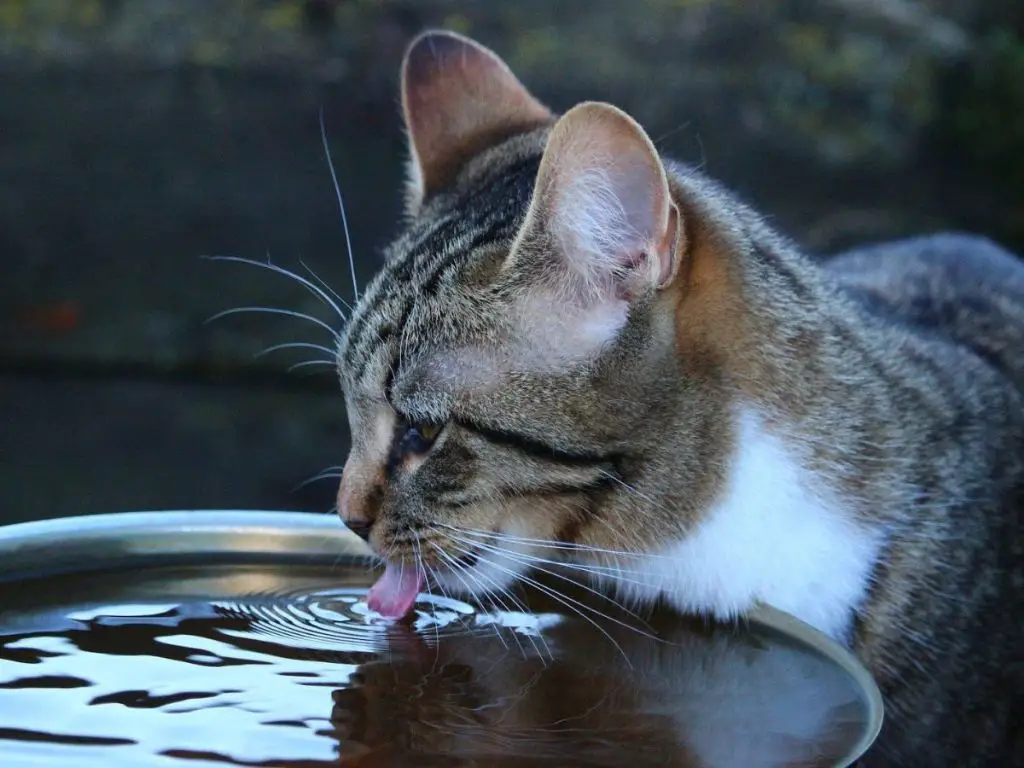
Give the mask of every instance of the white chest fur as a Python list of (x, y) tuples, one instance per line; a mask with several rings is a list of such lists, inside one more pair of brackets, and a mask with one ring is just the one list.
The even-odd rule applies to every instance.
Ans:
[(630, 581), (616, 584), (622, 595), (645, 602), (663, 595), (680, 610), (707, 614), (723, 620), (732, 618), (762, 602), (789, 613), (839, 641), (846, 640), (852, 611), (865, 596), (880, 539), (855, 521), (847, 504), (800, 464), (779, 438), (765, 431), (755, 410), (742, 411), (738, 420), (737, 447), (722, 495), (700, 524), (684, 538), (668, 545), (654, 556), (630, 564)]

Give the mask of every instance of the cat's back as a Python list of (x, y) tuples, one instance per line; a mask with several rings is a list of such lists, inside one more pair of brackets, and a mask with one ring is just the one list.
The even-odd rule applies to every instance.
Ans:
[[(858, 651), (869, 660), (886, 694), (891, 725), (873, 765), (951, 764), (1007, 767), (1024, 765), (1024, 731), (1015, 725), (1024, 706), (1024, 668), (1019, 649), (1020, 614), (1024, 607), (1024, 517), (1024, 298), (1024, 262), (985, 238), (956, 234), (939, 234), (870, 246), (839, 254), (821, 265), (862, 311), (850, 321), (861, 323), (873, 341), (879, 370), (898, 379), (897, 386), (927, 390), (935, 411), (913, 410), (904, 428), (914, 433), (904, 446), (909, 475), (928, 497), (942, 499), (942, 504), (916, 506), (886, 566), (886, 585), (876, 590)], [(945, 531), (922, 557), (922, 539), (934, 536), (934, 526)], [(909, 608), (887, 613), (887, 608), (906, 596)], [(914, 624), (913, 635), (903, 635), (901, 623)]]
[(1013, 382), (1019, 390), (1024, 390), (1024, 261), (984, 237), (955, 233), (942, 233), (867, 246), (841, 253), (824, 262), (823, 268), (873, 316), (884, 322), (898, 324), (914, 332), (944, 339), (977, 355)]

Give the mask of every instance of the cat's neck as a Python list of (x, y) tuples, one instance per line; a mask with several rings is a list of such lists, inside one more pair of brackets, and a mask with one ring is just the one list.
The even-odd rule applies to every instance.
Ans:
[[(675, 174), (675, 193), (684, 210), (691, 209), (691, 265), (680, 294), (676, 323), (681, 358), (698, 353), (715, 358), (719, 378), (715, 385), (727, 390), (733, 412), (756, 413), (760, 429), (776, 438), (812, 477), (846, 501), (851, 513), (874, 516), (879, 508), (905, 495), (898, 473), (884, 467), (891, 458), (894, 466), (905, 464), (906, 422), (916, 416), (894, 406), (893, 389), (903, 383), (891, 362), (893, 346), (904, 341), (897, 329), (879, 329), (821, 268), (729, 193), (694, 172)], [(869, 485), (847, 482), (857, 477), (877, 480)]]
[(815, 473), (792, 447), (766, 427), (764, 416), (753, 404), (738, 407), (733, 414), (734, 450), (724, 477), (710, 505), (686, 531), (663, 544), (642, 561), (628, 583), (619, 586), (634, 599), (647, 603), (662, 595), (679, 610), (710, 615), (720, 620), (735, 617), (763, 602), (791, 614), (837, 640), (848, 641), (854, 614), (865, 598), (882, 541), (881, 533), (861, 524), (852, 505)]
[[(661, 544), (630, 591), (642, 601), (661, 593), (680, 609), (728, 618), (764, 602), (788, 612), (838, 640), (847, 640), (855, 613), (866, 597), (887, 529), (873, 511), (893, 505), (905, 490), (896, 474), (889, 476), (877, 453), (866, 455), (865, 445), (900, 444), (886, 438), (885, 386), (873, 381), (848, 346), (860, 331), (852, 310), (809, 261), (739, 201), (698, 175), (673, 175), (674, 194), (690, 227), (687, 233), (690, 261), (682, 275), (676, 315), (676, 344), (682, 368), (689, 374), (696, 360), (715, 377), (709, 388), (728, 391), (712, 430), (728, 434), (717, 457), (703, 454), (700, 465), (685, 467), (669, 436), (657, 464), (673, 462), (689, 487), (699, 472), (714, 476), (709, 494), (680, 515), (672, 541)], [(687, 495), (680, 488), (660, 496), (664, 504), (675, 504)], [(685, 417), (670, 429), (681, 435), (693, 429)], [(858, 480), (873, 474), (879, 482), (870, 484), (870, 495)], [(640, 490), (658, 497), (641, 482)]]

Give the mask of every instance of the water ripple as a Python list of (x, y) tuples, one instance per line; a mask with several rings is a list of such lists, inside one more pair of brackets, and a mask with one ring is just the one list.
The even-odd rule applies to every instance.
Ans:
[(753, 641), (734, 632), (712, 632), (670, 619), (660, 625), (665, 643), (613, 623), (601, 628), (551, 608), (507, 614), (436, 596), (421, 595), (412, 616), (402, 622), (385, 621), (365, 607), (369, 574), (338, 569), (218, 569), (204, 567), (50, 579), (17, 591), (18, 608), (9, 608), (0, 594), (0, 763), (50, 768), (118, 765), (169, 768), (234, 765), (329, 766), (354, 760), (365, 765), (653, 766), (774, 768), (781, 765), (830, 766), (864, 728), (865, 704), (848, 677), (817, 655), (763, 636)]

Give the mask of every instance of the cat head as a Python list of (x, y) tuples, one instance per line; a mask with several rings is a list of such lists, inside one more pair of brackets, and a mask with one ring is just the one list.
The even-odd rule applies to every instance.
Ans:
[[(714, 359), (692, 349), (681, 364), (680, 344), (696, 344), (676, 333), (682, 301), (679, 283), (692, 279), (690, 232), (665, 167), (648, 135), (631, 117), (609, 104), (583, 103), (558, 117), (527, 91), (496, 54), (456, 34), (429, 31), (411, 43), (402, 65), (402, 102), (411, 156), (405, 229), (391, 246), (386, 263), (364, 292), (340, 341), (338, 363), (353, 439), (338, 498), (340, 516), (390, 562), (425, 565), (447, 589), (494, 592), (525, 571), (532, 558), (552, 558), (563, 546), (588, 551), (653, 547), (683, 519), (678, 512), (706, 493), (706, 456), (714, 454), (713, 421), (723, 405), (717, 388), (706, 383)], [(700, 467), (672, 514), (635, 491), (641, 474), (670, 459), (675, 468)]]

